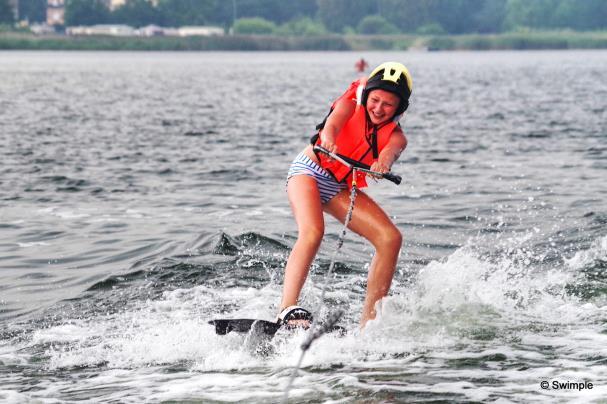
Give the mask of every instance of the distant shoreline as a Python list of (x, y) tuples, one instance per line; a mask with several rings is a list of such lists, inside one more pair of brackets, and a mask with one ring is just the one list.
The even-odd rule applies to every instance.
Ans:
[(11, 32), (0, 32), (0, 50), (104, 50), (147, 51), (356, 51), (379, 50), (409, 50), (414, 49), (434, 51), (449, 50), (511, 50), (554, 49), (607, 49), (607, 31), (593, 32), (553, 31), (533, 31), (529, 32), (494, 34), (443, 35), (420, 36), (416, 35), (365, 36), (355, 35), (334, 35), (299, 37), (294, 37), (267, 35), (233, 35), (219, 36), (163, 37), (72, 36), (56, 35), (39, 36), (27, 33)]

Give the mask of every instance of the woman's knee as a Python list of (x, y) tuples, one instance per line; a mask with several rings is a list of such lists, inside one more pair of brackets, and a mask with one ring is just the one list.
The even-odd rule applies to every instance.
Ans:
[(396, 226), (389, 226), (381, 231), (377, 237), (373, 244), (377, 250), (382, 250), (399, 251), (402, 245), (403, 239), (402, 233), (400, 231)]
[(298, 236), (298, 242), (302, 242), (308, 245), (317, 247), (321, 244), (324, 234), (324, 226), (305, 226), (307, 227), (300, 228)]

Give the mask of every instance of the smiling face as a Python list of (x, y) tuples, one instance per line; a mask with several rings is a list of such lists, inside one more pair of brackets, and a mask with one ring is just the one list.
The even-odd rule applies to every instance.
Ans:
[(374, 125), (378, 125), (392, 119), (399, 105), (400, 101), (399, 97), (393, 93), (380, 89), (375, 89), (370, 92), (366, 104), (366, 109), (371, 121)]

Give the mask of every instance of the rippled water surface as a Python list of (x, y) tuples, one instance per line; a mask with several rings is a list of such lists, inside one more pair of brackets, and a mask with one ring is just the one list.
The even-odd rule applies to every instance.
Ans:
[[(218, 316), (274, 318), (279, 303), (284, 263), (297, 234), (284, 189), (287, 167), (326, 113), (331, 101), (357, 76), (352, 67), (359, 53), (92, 53), (0, 52), (0, 402), (43, 402), (280, 401), (305, 335), (276, 335), (268, 353), (259, 354), (254, 341), (242, 335), (217, 336), (207, 321)], [(603, 51), (544, 52), (364, 53), (371, 65), (394, 59), (407, 63), (415, 80), (412, 106), (402, 123), (410, 144), (393, 169), (406, 179), (398, 188), (389, 183), (372, 184), (368, 191), (392, 216), (406, 238), (394, 283), (377, 319), (361, 333), (357, 328), (372, 249), (358, 237), (349, 233), (339, 256), (336, 274), (328, 286), (327, 302), (331, 309), (344, 308), (346, 336), (325, 335), (312, 345), (290, 392), (292, 402), (535, 402), (604, 402), (607, 388), (607, 52)], [(318, 309), (323, 282), (340, 227), (329, 219), (325, 241), (303, 292), (302, 305)], [(593, 383), (593, 389), (554, 388), (554, 382)]]

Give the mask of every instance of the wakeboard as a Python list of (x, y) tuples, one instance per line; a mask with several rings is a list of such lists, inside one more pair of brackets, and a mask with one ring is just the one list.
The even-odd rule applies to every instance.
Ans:
[[(209, 324), (214, 325), (216, 334), (221, 335), (225, 335), (231, 332), (244, 333), (250, 333), (266, 335), (272, 338), (280, 328), (286, 328), (281, 323), (258, 319), (216, 319), (208, 322)], [(347, 330), (343, 327), (338, 325), (332, 325), (325, 331), (331, 333), (336, 332), (340, 335), (345, 335)]]
[(216, 334), (223, 335), (233, 331), (239, 333), (248, 333), (252, 331), (254, 332), (272, 336), (277, 332), (281, 325), (280, 323), (257, 319), (216, 319), (208, 322), (209, 324), (214, 325)]

